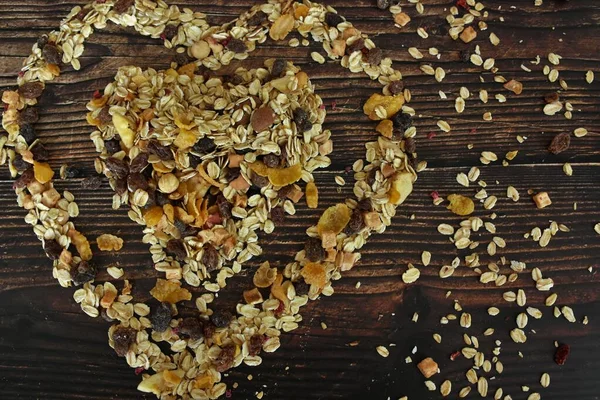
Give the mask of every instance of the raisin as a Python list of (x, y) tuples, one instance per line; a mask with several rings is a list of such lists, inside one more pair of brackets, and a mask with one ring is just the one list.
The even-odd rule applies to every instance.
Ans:
[(47, 63), (52, 64), (60, 64), (62, 57), (56, 45), (52, 43), (48, 43), (43, 47), (42, 52), (42, 57), (45, 59)]
[(562, 133), (555, 136), (552, 141), (548, 148), (549, 151), (553, 154), (558, 154), (568, 149), (570, 145), (571, 138), (569, 133)]
[(189, 153), (188, 156), (189, 161), (189, 165), (190, 167), (195, 169), (196, 167), (202, 163), (202, 159), (199, 157), (191, 153)]
[(149, 187), (148, 182), (143, 174), (139, 173), (132, 173), (128, 175), (127, 180), (127, 185), (130, 191), (134, 192), (139, 189), (146, 191)]
[(137, 331), (132, 328), (122, 327), (124, 326), (120, 326), (115, 329), (112, 335), (113, 340), (114, 344), (114, 349), (118, 356), (123, 357), (126, 355), (129, 350), (130, 346), (136, 342)]
[(83, 174), (82, 172), (79, 168), (72, 166), (67, 166), (65, 169), (65, 178), (68, 179), (80, 178)]
[(347, 235), (351, 235), (358, 232), (364, 228), (365, 226), (363, 215), (361, 211), (356, 208), (351, 215), (350, 220), (346, 226), (344, 231)]
[(367, 62), (373, 66), (378, 66), (380, 63), (383, 57), (383, 51), (379, 48), (373, 48), (368, 51), (366, 55), (367, 59)]
[(18, 93), (26, 99), (35, 99), (39, 97), (43, 92), (44, 86), (41, 82), (29, 82), (24, 84), (18, 88)]
[(215, 359), (214, 364), (215, 370), (219, 372), (223, 372), (227, 370), (233, 366), (234, 358), (236, 349), (235, 345), (231, 344), (222, 348), (219, 356)]
[(312, 128), (312, 124), (309, 119), (307, 112), (301, 108), (296, 108), (293, 112), (293, 119), (296, 125), (297, 131), (300, 133), (306, 132)]
[(205, 321), (207, 322), (204, 322), (203, 330), (203, 334), (205, 338), (212, 338), (213, 334), (214, 335), (216, 328), (210, 321)]
[(281, 187), (277, 193), (278, 198), (282, 199), (286, 199), (290, 193), (294, 190), (294, 186), (292, 185), (286, 185), (288, 186)]
[(105, 146), (105, 148), (109, 154), (113, 154), (118, 152), (121, 151), (120, 141), (119, 140), (112, 138), (114, 139), (107, 140), (104, 142)]
[(181, 334), (188, 337), (192, 340), (196, 340), (200, 339), (204, 336), (203, 329), (203, 325), (202, 321), (197, 318), (193, 317), (183, 318), (178, 327)]
[(187, 257), (187, 252), (184, 244), (182, 240), (176, 239), (172, 239), (167, 242), (166, 251), (168, 253), (173, 254), (176, 258), (177, 260), (182, 261)]
[(344, 20), (339, 14), (331, 12), (327, 12), (325, 16), (325, 22), (328, 26), (333, 27), (338, 27), (336, 26), (345, 21)]
[(102, 178), (99, 176), (90, 176), (92, 177), (85, 178), (81, 181), (81, 185), (82, 189), (95, 190), (101, 187), (102, 183)]
[(178, 33), (178, 25), (174, 24), (167, 24), (163, 32), (164, 37), (169, 40), (173, 39)]
[(126, 178), (129, 172), (129, 165), (124, 161), (113, 157), (109, 157), (105, 162), (106, 167), (116, 178), (121, 179)]
[(210, 317), (211, 322), (218, 328), (223, 328), (228, 326), (233, 318), (233, 315), (228, 311), (220, 311), (218, 310), (213, 312), (213, 313)]
[(216, 201), (219, 211), (220, 214), (223, 219), (228, 219), (232, 218), (232, 206), (226, 198), (221, 194), (218, 195)]
[(156, 191), (156, 204), (162, 207), (163, 206), (170, 203), (170, 198), (169, 200), (168, 194), (163, 193), (159, 191)]
[(249, 355), (251, 356), (255, 356), (259, 355), (262, 350), (262, 346), (264, 342), (265, 337), (262, 335), (256, 334), (251, 337), (248, 343), (248, 347)]
[(361, 211), (368, 212), (372, 211), (372, 204), (370, 199), (366, 198), (357, 203), (357, 209)]
[(61, 254), (63, 250), (63, 248), (57, 241), (53, 240), (46, 240), (44, 246), (44, 250), (46, 254), (51, 260), (55, 260), (59, 259)]
[(255, 173), (253, 173), (251, 177), (251, 181), (253, 185), (259, 188), (267, 187), (266, 186), (270, 184), (269, 183), (269, 179), (266, 177), (261, 176)]
[(72, 271), (72, 280), (75, 285), (78, 286), (83, 284), (94, 280), (96, 275), (96, 269), (94, 265), (89, 262), (85, 261), (81, 261), (75, 268), (74, 274)]
[(351, 44), (346, 45), (346, 54), (349, 55), (357, 51), (361, 51), (364, 47), (364, 39), (360, 38), (356, 40)]
[(190, 60), (185, 52), (183, 53), (181, 53), (177, 52), (173, 58), (173, 60), (178, 66), (182, 66), (187, 64), (191, 61)]
[(228, 182), (230, 182), (236, 179), (240, 176), (241, 172), (241, 169), (239, 168), (228, 168), (226, 172), (225, 173), (225, 177)]
[(559, 94), (556, 92), (549, 94), (544, 97), (545, 102), (549, 104), (552, 103), (553, 103), (559, 100)]
[(389, 8), (391, 4), (390, 0), (377, 0), (377, 7), (380, 9), (385, 10)]
[(470, 62), (470, 55), (471, 53), (472, 52), (463, 50), (464, 51), (460, 51), (459, 56), (460, 61), (467, 63)]
[(416, 152), (416, 143), (414, 139), (414, 138), (409, 137), (404, 139), (404, 143), (406, 152), (411, 154)]
[(570, 346), (564, 343), (559, 345), (555, 352), (554, 359), (555, 363), (559, 365), (564, 365), (570, 353)]
[(404, 131), (412, 126), (413, 122), (412, 117), (410, 114), (399, 112), (393, 116), (392, 120), (394, 127), (402, 131)]
[(20, 112), (19, 117), (21, 123), (33, 124), (37, 122), (39, 120), (38, 109), (35, 107), (27, 107), (27, 108)]
[(388, 89), (390, 92), (390, 93), (394, 95), (402, 93), (404, 89), (404, 85), (402, 81), (398, 80), (394, 81), (393, 81), (389, 84)]
[(257, 26), (261, 24), (267, 20), (267, 16), (263, 11), (259, 11), (254, 14), (254, 15), (250, 17), (247, 21), (248, 26)]
[[(112, 122), (112, 117), (110, 113), (109, 114), (110, 107), (108, 106), (104, 106), (100, 111), (98, 114), (97, 118), (98, 120), (102, 125), (106, 125)], [(105, 145), (106, 147), (106, 142)]]
[(17, 169), (17, 171), (22, 172), (28, 169), (31, 165), (25, 161), (21, 155), (17, 153), (12, 161), (12, 163), (13, 167)]
[(32, 146), (29, 150), (31, 151), (34, 160), (39, 162), (46, 161), (49, 159), (49, 154), (46, 148), (39, 142), (38, 142)]
[(138, 173), (143, 171), (148, 165), (148, 154), (143, 152), (141, 153), (140, 153), (131, 161), (129, 169), (131, 173)]
[(162, 160), (172, 160), (174, 159), (172, 151), (167, 147), (162, 146), (159, 141), (153, 139), (148, 142), (147, 147), (148, 152), (157, 156)]
[(35, 179), (34, 173), (32, 168), (30, 168), (25, 171), (14, 181), (13, 185), (13, 189), (20, 189), (24, 188), (30, 183), (34, 181)]
[(115, 191), (118, 195), (122, 195), (126, 193), (128, 190), (127, 178), (117, 178), (115, 182)]
[(280, 166), (281, 162), (281, 158), (278, 156), (274, 154), (268, 154), (263, 157), (263, 161), (266, 166), (271, 168), (275, 168)]
[(305, 252), (305, 256), (308, 260), (312, 262), (316, 262), (320, 261), (325, 258), (325, 251), (323, 248), (320, 240), (316, 238), (309, 238), (305, 243), (304, 248)]
[(169, 328), (172, 316), (172, 312), (171, 307), (168, 303), (160, 303), (152, 313), (150, 318), (152, 325), (152, 329), (158, 332), (163, 332)]
[(127, 11), (134, 4), (135, 0), (117, 0), (114, 5), (113, 9), (117, 14), (121, 14)]
[(235, 38), (231, 38), (227, 43), (226, 48), (234, 52), (235, 53), (243, 53), (247, 51), (247, 47), (244, 41)]
[(36, 139), (35, 131), (32, 126), (33, 125), (31, 125), (27, 123), (22, 125), (21, 126), (19, 132), (19, 133), (29, 145), (30, 144)]
[(275, 78), (277, 78), (281, 77), (281, 76), (285, 70), (287, 65), (287, 61), (283, 59), (279, 58), (274, 61), (271, 72), (271, 76)]
[(209, 244), (205, 244), (203, 248), (203, 254), (201, 259), (201, 263), (206, 267), (207, 271), (213, 271), (218, 268), (219, 264), (219, 253), (213, 245)]
[(45, 33), (38, 38), (37, 42), (38, 49), (43, 49), (43, 48), (48, 42), (48, 37)]
[(308, 284), (303, 280), (300, 280), (293, 283), (295, 290), (297, 296), (301, 296), (306, 295), (309, 293), (310, 285)]
[(212, 152), (216, 149), (216, 145), (215, 145), (213, 140), (208, 137), (205, 137), (197, 141), (192, 148), (192, 151), (196, 152), (196, 153), (204, 155)]
[(285, 218), (285, 213), (283, 208), (281, 207), (276, 207), (271, 209), (270, 218), (275, 224), (280, 224), (284, 222)]
[(372, 186), (374, 182), (375, 184), (376, 178), (376, 170), (374, 169), (372, 169), (367, 172), (366, 181), (369, 186)]

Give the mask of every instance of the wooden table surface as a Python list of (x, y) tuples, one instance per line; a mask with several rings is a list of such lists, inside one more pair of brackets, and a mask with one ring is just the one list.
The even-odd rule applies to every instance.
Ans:
[[(267, 399), (396, 399), (407, 394), (410, 399), (440, 399), (440, 392), (428, 392), (414, 363), (404, 363), (407, 355), (418, 361), (429, 355), (438, 361), (442, 372), (431, 379), (439, 386), (446, 379), (453, 381), (452, 399), (467, 382), (464, 374), (472, 362), (463, 358), (451, 363), (448, 355), (463, 347), (462, 334), (476, 335), (488, 356), (496, 339), (501, 341), (504, 374), (489, 373), (491, 398), (499, 386), (514, 399), (527, 399), (520, 386), (526, 385), (546, 399), (597, 399), (600, 364), (600, 237), (592, 228), (600, 219), (600, 3), (596, 0), (559, 1), (545, 0), (542, 7), (533, 7), (533, 0), (489, 0), (489, 28), (470, 45), (450, 40), (444, 19), (451, 0), (427, 0), (421, 16), (407, 0), (400, 1), (414, 20), (402, 30), (395, 28), (388, 12), (376, 9), (374, 0), (328, 0), (342, 14), (375, 39), (401, 70), (413, 95), (412, 105), (417, 111), (419, 158), (428, 161), (428, 169), (420, 174), (415, 189), (386, 233), (374, 236), (364, 250), (361, 263), (335, 284), (336, 295), (313, 302), (303, 310), (304, 321), (297, 331), (283, 335), (281, 350), (265, 356), (260, 368), (243, 366), (230, 372), (224, 382), (240, 384), (232, 398), (248, 399), (263, 390)], [(72, 300), (73, 289), (61, 289), (51, 275), (51, 265), (17, 205), (6, 167), (0, 173), (0, 345), (0, 397), (7, 399), (149, 399), (135, 390), (140, 378), (107, 346), (107, 322), (87, 317)], [(67, 71), (44, 93), (37, 133), (46, 142), (54, 168), (68, 162), (92, 175), (94, 152), (85, 118), (85, 104), (95, 90), (105, 87), (120, 65), (130, 64), (161, 69), (167, 67), (173, 55), (161, 43), (112, 25), (92, 37), (81, 60), (81, 72)], [(333, 62), (315, 66), (308, 55), (319, 47), (291, 49), (268, 41), (249, 58), (251, 64), (279, 54), (304, 66), (328, 108), (325, 127), (332, 130), (335, 147), (330, 168), (315, 174), (321, 194), (320, 211), (352, 194), (352, 179), (345, 169), (364, 154), (364, 142), (374, 137), (373, 124), (359, 111), (364, 100), (381, 86), (364, 77), (351, 74)], [(467, 253), (459, 251), (435, 230), (442, 221), (455, 225), (461, 220), (442, 206), (433, 206), (429, 193), (473, 195), (479, 187), (464, 188), (455, 181), (457, 172), (465, 172), (479, 164), (488, 194), (497, 195), (497, 235), (505, 238), (508, 246), (494, 258), (486, 255), (484, 245), (479, 251), (483, 266), (501, 256), (528, 263), (517, 282), (500, 287), (479, 283), (476, 272), (462, 265), (450, 279), (439, 279), (438, 268)], [(77, 179), (56, 182), (56, 187), (74, 192), (82, 212), (76, 223), (85, 234), (116, 233), (126, 240), (122, 252), (97, 255), (98, 264), (119, 263), (143, 300), (156, 275), (139, 227), (128, 219), (126, 208), (112, 210), (109, 184), (94, 192), (82, 190)], [(13, 87), (18, 69), (38, 36), (55, 28), (73, 6), (86, 3), (80, 0), (0, 0), (0, 90)], [(261, 236), (265, 255), (249, 263), (249, 271), (233, 279), (218, 301), (232, 306), (251, 282), (251, 270), (263, 259), (285, 263), (302, 247), (305, 228), (314, 223), (319, 212), (302, 207), (271, 235)], [(559, 95), (574, 106), (573, 120), (542, 114), (543, 96), (560, 89), (558, 82), (551, 84), (541, 71), (549, 51), (563, 56), (558, 69), (570, 88)], [(460, 50), (471, 50), (478, 43), (486, 57), (494, 57), (503, 75), (524, 82), (524, 93), (518, 97), (506, 91), (474, 65), (460, 61)], [(529, 306), (539, 307), (545, 315), (541, 320), (529, 319), (527, 343), (516, 345), (508, 336), (522, 307), (502, 301), (503, 291), (525, 289)], [(209, 13), (211, 23), (223, 23), (255, 3), (251, 0), (177, 0), (172, 3)], [(546, 293), (536, 291), (529, 272), (536, 266), (556, 282), (557, 304), (573, 306), (578, 323), (552, 317), (552, 308), (543, 306)], [(409, 56), (407, 47), (437, 47), (442, 55), (439, 61), (428, 55), (422, 60), (444, 68), (448, 74), (442, 84), (420, 72), (420, 63)], [(570, 233), (559, 232), (545, 249), (523, 235), (536, 226), (547, 227), (552, 220), (569, 226)], [(570, 149), (556, 156), (546, 150), (554, 135), (582, 126), (591, 132), (583, 138), (573, 138)], [(456, 321), (441, 326), (440, 317), (452, 312), (455, 299), (473, 316), (473, 327), (463, 330)], [(498, 163), (480, 166), (479, 154), (486, 149), (501, 155), (519, 149), (518, 155), (507, 168)], [(572, 352), (565, 366), (553, 363), (554, 340), (571, 345)], [(548, 191), (554, 204), (537, 211), (526, 190)], [(507, 95), (508, 102), (483, 104), (476, 98), (480, 88)], [(463, 85), (473, 93), (463, 114), (454, 112), (454, 99)], [(409, 262), (421, 267), (421, 280), (408, 286), (400, 278)], [(451, 134), (440, 133), (435, 118), (445, 118), (453, 127)], [(513, 185), (522, 195), (517, 204), (506, 197), (506, 186)], [(419, 256), (424, 249), (433, 252), (432, 265), (423, 268)], [(544, 390), (538, 382), (543, 371), (551, 375), (551, 386)], [(382, 359), (374, 349), (381, 344), (389, 347), (391, 356)], [(597, 79), (591, 86), (585, 82), (585, 71), (595, 70)], [(502, 39), (495, 49), (486, 38), (493, 31)], [(421, 39), (415, 32), (420, 25), (430, 31), (429, 39)], [(349, 182), (340, 189), (334, 182), (334, 176), (342, 174)], [(493, 304), (501, 309), (500, 315), (491, 318), (485, 310)], [(561, 169), (565, 161), (573, 165), (573, 177), (566, 176)], [(475, 215), (487, 218), (491, 213), (478, 204)], [(492, 235), (480, 231), (475, 236), (486, 244)], [(485, 111), (493, 112), (493, 123), (481, 120)], [(488, 326), (496, 329), (492, 337), (482, 336)], [(444, 338), (439, 345), (431, 337), (437, 331)], [(440, 100), (438, 90), (446, 92), (451, 100)], [(538, 54), (543, 61), (537, 66), (530, 63)], [(528, 137), (522, 145), (517, 142), (516, 135)], [(419, 312), (418, 323), (410, 322), (414, 312)], [(523, 63), (534, 71), (529, 74), (520, 68)], [(97, 279), (111, 279), (104, 271)], [(580, 323), (585, 315), (590, 324)]]

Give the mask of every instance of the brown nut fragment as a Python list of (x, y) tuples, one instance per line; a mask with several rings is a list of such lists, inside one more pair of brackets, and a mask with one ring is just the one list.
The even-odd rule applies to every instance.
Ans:
[(523, 89), (523, 85), (522, 83), (514, 79), (507, 82), (503, 85), (505, 89), (506, 89), (516, 94), (516, 95), (520, 95), (522, 93)]
[(98, 248), (102, 251), (119, 251), (123, 246), (123, 239), (120, 238), (114, 235), (108, 234), (102, 234), (97, 238), (97, 242)]
[(413, 175), (409, 172), (403, 172), (398, 174), (397, 174), (392, 183), (392, 187), (388, 193), (389, 197), (389, 203), (397, 205), (402, 204), (410, 194), (413, 189)]
[(271, 268), (269, 262), (267, 261), (260, 265), (255, 274), (253, 278), (253, 282), (256, 287), (261, 288), (265, 288), (271, 286), (275, 280), (277, 276), (277, 268)]
[(267, 105), (255, 110), (251, 118), (251, 124), (254, 131), (258, 133), (266, 130), (271, 127), (274, 122), (274, 117), (273, 110)]
[(383, 136), (387, 138), (392, 138), (393, 132), (393, 122), (390, 120), (386, 119), (384, 120), (383, 120), (377, 125), (376, 130), (378, 132)]
[(547, 192), (540, 192), (533, 196), (533, 199), (538, 209), (542, 209), (552, 204), (552, 202)]
[(337, 39), (333, 41), (332, 52), (332, 54), (339, 57), (343, 57), (345, 55), (346, 45), (346, 41), (342, 39)]
[(474, 210), (474, 202), (468, 197), (456, 194), (450, 194), (447, 199), (451, 203), (446, 207), (456, 215), (463, 216), (470, 215)]
[(375, 92), (367, 101), (363, 107), (364, 114), (368, 116), (372, 120), (380, 120), (385, 119), (399, 112), (404, 104), (404, 98), (401, 94), (393, 96), (386, 96), (376, 93)]
[(425, 378), (427, 379), (434, 375), (438, 373), (439, 371), (438, 365), (432, 358), (428, 357), (421, 361), (417, 366), (420, 371)]
[(248, 290), (243, 292), (243, 297), (247, 304), (258, 304), (263, 302), (263, 298), (261, 293), (260, 292), (257, 288), (252, 288), (254, 289)]
[(464, 29), (462, 33), (460, 34), (460, 38), (464, 43), (468, 43), (472, 41), (477, 37), (477, 33), (473, 27), (469, 26), (468, 27)]

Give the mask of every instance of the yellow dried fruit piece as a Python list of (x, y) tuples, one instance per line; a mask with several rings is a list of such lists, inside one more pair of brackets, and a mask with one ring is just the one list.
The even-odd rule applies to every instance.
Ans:
[(102, 234), (97, 238), (97, 242), (98, 248), (102, 251), (119, 251), (123, 246), (123, 239), (120, 238), (114, 235), (108, 234)]
[[(404, 102), (404, 98), (402, 94), (400, 94), (393, 96), (387, 96), (376, 93), (369, 98), (363, 107), (364, 113), (372, 120), (379, 120), (384, 119), (393, 115), (400, 111)], [(386, 114), (383, 118), (377, 115), (376, 108), (381, 106), (384, 109)]]
[(194, 387), (198, 389), (208, 389), (212, 388), (215, 382), (213, 376), (209, 374), (205, 374), (207, 375), (202, 375), (195, 378), (194, 383)]
[(296, 19), (300, 19), (302, 17), (306, 17), (308, 14), (309, 10), (308, 6), (307, 6), (303, 4), (298, 4), (300, 5), (297, 5), (294, 11), (294, 15)]
[(183, 130), (189, 130), (193, 129), (196, 125), (195, 121), (194, 120), (194, 115), (191, 111), (186, 113), (177, 113), (174, 117), (174, 122), (177, 127)]
[(180, 67), (176, 72), (180, 75), (187, 75), (191, 80), (194, 76), (194, 73), (196, 69), (196, 67), (195, 63), (190, 63)]
[(377, 125), (376, 130), (378, 132), (383, 136), (387, 138), (392, 138), (393, 132), (393, 122), (390, 120), (386, 119), (384, 120), (383, 120)]
[(89, 242), (85, 236), (76, 230), (72, 229), (69, 230), (67, 235), (70, 237), (72, 245), (74, 244), (81, 259), (88, 262), (92, 257), (92, 253), (91, 248)]
[(306, 201), (308, 208), (309, 208), (313, 209), (318, 207), (318, 190), (316, 184), (313, 182), (309, 182), (308, 184), (307, 182), (305, 193), (306, 191)]
[(313, 285), (321, 289), (325, 287), (327, 283), (327, 278), (325, 268), (322, 264), (318, 263), (308, 263), (301, 269), (301, 274), (307, 284)]
[(186, 149), (193, 146), (196, 142), (198, 138), (194, 132), (185, 129), (181, 129), (180, 132), (173, 143), (180, 149)]
[(159, 301), (174, 304), (180, 301), (187, 300), (191, 300), (192, 296), (190, 292), (186, 289), (181, 287), (181, 281), (169, 281), (162, 279), (157, 279), (156, 284), (154, 288), (150, 290), (150, 294)]
[(273, 283), (271, 287), (271, 295), (275, 298), (279, 300), (284, 303), (285, 307), (287, 308), (289, 304), (289, 300), (284, 289), (282, 285), (283, 279), (283, 275), (279, 273), (279, 274), (276, 275), (276, 278)]
[(308, 82), (308, 76), (305, 71), (300, 71), (295, 75), (298, 82), (297, 88), (300, 89), (302, 89), (307, 86)]
[(275, 186), (286, 186), (296, 182), (301, 179), (302, 175), (302, 167), (300, 164), (296, 164), (290, 167), (278, 169), (276, 168), (268, 168), (268, 178), (271, 183)]
[(272, 39), (277, 41), (285, 39), (292, 30), (293, 29), (295, 20), (293, 15), (289, 14), (285, 14), (276, 19), (271, 27), (269, 35)]
[(450, 194), (447, 199), (451, 203), (446, 207), (457, 215), (462, 216), (470, 215), (474, 210), (474, 202), (468, 197), (456, 194)]
[(134, 131), (130, 128), (130, 124), (128, 119), (122, 115), (118, 114), (113, 114), (112, 121), (115, 127), (120, 136), (123, 143), (127, 148), (131, 148), (133, 145), (135, 135)]
[(249, 166), (254, 173), (263, 177), (267, 177), (269, 168), (261, 161), (257, 161), (250, 164), (249, 165)]
[(52, 180), (53, 176), (54, 176), (54, 172), (51, 168), (48, 163), (34, 161), (33, 163), (34, 175), (35, 179), (42, 184), (44, 184)]
[(254, 275), (253, 280), (254, 285), (259, 288), (265, 288), (271, 286), (275, 280), (277, 276), (277, 268), (271, 268), (269, 262), (267, 261), (262, 263)]
[(321, 216), (317, 225), (317, 229), (320, 236), (325, 232), (334, 232), (336, 235), (343, 230), (350, 220), (351, 214), (350, 209), (344, 204), (338, 204), (328, 208)]
[(396, 174), (392, 182), (392, 187), (388, 193), (389, 197), (389, 203), (397, 205), (402, 204), (410, 194), (413, 189), (413, 175), (409, 172), (403, 172)]
[(142, 392), (148, 393), (152, 393), (158, 396), (165, 392), (170, 391), (180, 383), (185, 374), (183, 370), (165, 370), (152, 375), (145, 379), (138, 385), (137, 389)]
[(157, 225), (160, 221), (163, 215), (163, 211), (162, 207), (158, 206), (155, 206), (151, 208), (144, 214), (144, 220), (147, 226), (152, 227)]

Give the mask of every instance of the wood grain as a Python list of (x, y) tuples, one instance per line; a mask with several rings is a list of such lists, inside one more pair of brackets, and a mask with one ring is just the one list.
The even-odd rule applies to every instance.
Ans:
[[(600, 78), (588, 86), (584, 72), (593, 68), (599, 77), (600, 5), (594, 0), (570, 1), (546, 0), (543, 7), (533, 7), (533, 1), (501, 0), (490, 9), (489, 28), (476, 39), (486, 57), (493, 57), (505, 78), (522, 80), (526, 88), (521, 96), (507, 95), (507, 103), (497, 103), (492, 96), (507, 91), (476, 67), (460, 61), (459, 52), (475, 46), (452, 41), (444, 32), (444, 17), (451, 0), (424, 1), (426, 12), (419, 17), (410, 3), (401, 2), (414, 21), (402, 30), (394, 28), (389, 13), (377, 9), (371, 0), (328, 0), (330, 4), (369, 35), (396, 63), (413, 95), (412, 105), (417, 111), (419, 157), (429, 163), (389, 230), (372, 238), (364, 250), (361, 263), (336, 284), (336, 295), (307, 305), (299, 330), (282, 336), (282, 349), (265, 357), (261, 367), (242, 367), (228, 373), (226, 383), (239, 382), (233, 398), (249, 399), (262, 390), (271, 399), (312, 399), (385, 398), (439, 399), (439, 393), (427, 391), (415, 365), (404, 363), (409, 354), (416, 362), (429, 355), (438, 361), (442, 373), (432, 379), (439, 385), (445, 378), (453, 381), (453, 397), (467, 383), (463, 376), (471, 361), (460, 359), (452, 363), (447, 356), (462, 347), (462, 334), (476, 335), (487, 354), (500, 339), (505, 372), (490, 382), (490, 393), (500, 386), (515, 399), (527, 398), (520, 386), (527, 385), (547, 399), (597, 400), (596, 377), (600, 364), (600, 279), (597, 272), (600, 261), (600, 237), (593, 232), (593, 224), (600, 221), (600, 116)], [(107, 323), (86, 317), (72, 299), (73, 289), (61, 289), (51, 277), (51, 266), (30, 228), (22, 221), (25, 214), (17, 205), (6, 168), (0, 171), (0, 305), (0, 388), (3, 398), (42, 399), (148, 399), (134, 389), (140, 379), (106, 344)], [(85, 104), (93, 92), (107, 84), (121, 64), (165, 69), (173, 55), (158, 42), (112, 26), (90, 38), (80, 72), (69, 70), (49, 86), (41, 101), (41, 120), (36, 130), (49, 149), (53, 167), (69, 162), (92, 174), (95, 154), (85, 119)], [(332, 130), (335, 148), (330, 169), (316, 173), (321, 199), (319, 211), (352, 194), (352, 178), (344, 170), (364, 154), (364, 142), (373, 138), (373, 125), (360, 111), (363, 101), (379, 87), (377, 83), (349, 73), (336, 64), (312, 65), (308, 54), (319, 47), (291, 49), (268, 41), (251, 56), (247, 65), (256, 65), (276, 53), (298, 63), (308, 72), (329, 110), (325, 127)], [(440, 222), (455, 224), (461, 221), (442, 206), (432, 206), (430, 193), (473, 195), (479, 187), (462, 188), (454, 177), (478, 164), (489, 193), (499, 197), (494, 224), (508, 245), (501, 255), (528, 263), (517, 282), (500, 287), (479, 284), (476, 272), (461, 266), (451, 279), (438, 279), (438, 268), (467, 253), (457, 250), (435, 231)], [(98, 254), (98, 264), (118, 263), (125, 271), (141, 301), (145, 299), (156, 275), (138, 226), (127, 218), (126, 209), (112, 210), (109, 184), (94, 192), (83, 191), (76, 180), (57, 181), (57, 188), (74, 192), (82, 212), (76, 223), (91, 239), (102, 233), (115, 233), (126, 239), (124, 249), (115, 255)], [(56, 27), (72, 7), (84, 1), (44, 0), (0, 1), (0, 91), (13, 86), (18, 69), (38, 36)], [(249, 264), (249, 271), (233, 279), (217, 302), (230, 308), (250, 284), (250, 270), (263, 260), (284, 264), (303, 244), (305, 228), (316, 221), (319, 212), (301, 207), (271, 234), (260, 237), (265, 254)], [(564, 57), (557, 68), (570, 87), (560, 97), (574, 105), (573, 120), (542, 115), (543, 96), (561, 88), (540, 73), (549, 51)], [(526, 288), (530, 305), (543, 309), (544, 319), (530, 321), (526, 345), (515, 345), (508, 336), (520, 307), (502, 300), (503, 291)], [(556, 282), (557, 305), (572, 305), (579, 321), (587, 314), (590, 324), (572, 324), (552, 316), (552, 309), (542, 305), (546, 294), (536, 291), (529, 272), (536, 266)], [(255, 3), (250, 0), (237, 1), (179, 0), (171, 3), (207, 12), (212, 23), (224, 23)], [(571, 233), (559, 232), (544, 250), (522, 235), (536, 226), (547, 227), (551, 220), (570, 226)], [(582, 126), (591, 131), (585, 138), (574, 138), (570, 149), (556, 157), (545, 150), (554, 135)], [(434, 257), (416, 284), (406, 285), (400, 280), (408, 262), (420, 266), (420, 253), (427, 248)], [(455, 322), (441, 326), (440, 317), (453, 312), (454, 299), (473, 315), (473, 327), (465, 331)], [(486, 149), (502, 157), (507, 151), (520, 150), (510, 167), (480, 165), (478, 155)], [(456, 114), (452, 100), (439, 100), (439, 89), (453, 99), (463, 85), (473, 93), (464, 114)], [(552, 362), (554, 340), (572, 345), (572, 355), (562, 368)], [(437, 47), (442, 55), (439, 61), (428, 55), (419, 63), (409, 57), (407, 47)], [(421, 62), (444, 67), (448, 77), (440, 84), (419, 72)], [(548, 190), (554, 205), (537, 211), (526, 192)], [(517, 204), (505, 197), (507, 185), (516, 186), (522, 198)], [(454, 127), (449, 135), (436, 128), (437, 119), (445, 119)], [(544, 371), (552, 376), (551, 388), (541, 389), (538, 380)], [(487, 42), (487, 34), (494, 31), (503, 41), (496, 49)], [(493, 235), (479, 231), (480, 255)], [(489, 91), (491, 102), (483, 105), (476, 96), (483, 87)], [(387, 345), (392, 355), (384, 359), (375, 352), (376, 345)], [(575, 168), (573, 177), (564, 176), (561, 165), (568, 160)], [(420, 39), (415, 32), (420, 25), (430, 31), (429, 40)], [(493, 303), (501, 309), (500, 315), (491, 318), (485, 310)], [(343, 175), (348, 183), (342, 189), (333, 183), (335, 175)], [(487, 219), (491, 213), (478, 204), (475, 214)], [(497, 330), (492, 339), (482, 336), (487, 327)], [(483, 112), (493, 113), (493, 123), (482, 121)], [(434, 343), (432, 333), (442, 334), (442, 344)], [(482, 264), (499, 260), (482, 255)], [(539, 66), (530, 63), (538, 54), (542, 60)], [(528, 138), (522, 145), (516, 141), (517, 134)], [(420, 315), (417, 323), (410, 322), (414, 312)], [(534, 70), (526, 74), (521, 63)]]

